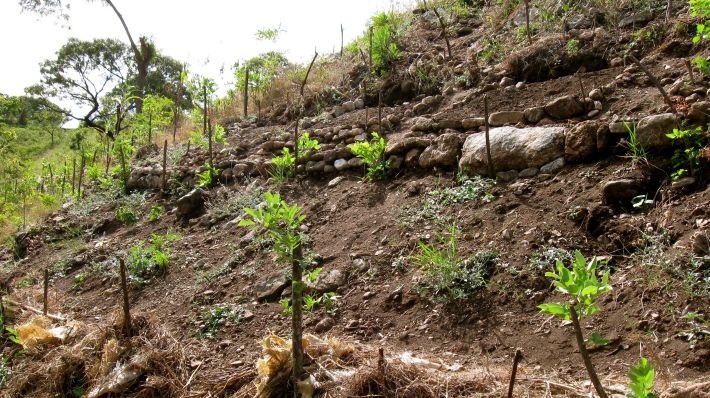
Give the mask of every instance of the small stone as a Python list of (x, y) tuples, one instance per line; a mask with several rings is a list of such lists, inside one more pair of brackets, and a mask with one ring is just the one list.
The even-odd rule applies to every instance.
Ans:
[(596, 101), (600, 101), (604, 99), (604, 96), (601, 89), (593, 89), (589, 94), (589, 98)]
[(248, 321), (254, 318), (255, 317), (254, 313), (248, 310), (245, 310), (242, 315), (242, 319), (246, 321)]
[(516, 179), (518, 176), (518, 172), (514, 170), (498, 172), (497, 171), (496, 178), (501, 181), (506, 182), (512, 181)]
[(502, 87), (506, 87), (515, 84), (515, 80), (509, 77), (503, 77), (500, 82), (499, 85)]
[(503, 111), (492, 113), (489, 117), (489, 124), (495, 127), (507, 125), (514, 125), (523, 121), (524, 119), (524, 113), (517, 111)]
[(523, 170), (518, 174), (518, 177), (523, 178), (528, 178), (533, 177), (538, 174), (539, 170), (536, 168), (527, 168)]
[(348, 161), (344, 159), (340, 158), (342, 159), (338, 159), (334, 162), (334, 166), (336, 170), (340, 171), (344, 170), (348, 168)]
[(540, 172), (545, 174), (549, 174), (557, 172), (565, 166), (565, 162), (564, 157), (562, 157), (554, 160), (540, 167)]
[(345, 180), (345, 177), (343, 176), (339, 176), (335, 178), (329, 181), (330, 182), (326, 185), (330, 188), (334, 187), (344, 180)]
[(509, 230), (508, 229), (504, 229), (501, 234), (504, 240), (509, 241), (513, 240), (512, 239), (512, 236)]
[(693, 186), (696, 182), (696, 178), (694, 177), (685, 177), (673, 182), (671, 186), (673, 190), (680, 190)]
[(373, 292), (369, 291), (365, 293), (364, 292), (363, 299), (366, 300), (367, 300), (375, 296), (376, 294)]
[(330, 317), (326, 317), (321, 320), (315, 325), (314, 330), (317, 333), (323, 333), (329, 331), (335, 324), (335, 323), (334, 319)]

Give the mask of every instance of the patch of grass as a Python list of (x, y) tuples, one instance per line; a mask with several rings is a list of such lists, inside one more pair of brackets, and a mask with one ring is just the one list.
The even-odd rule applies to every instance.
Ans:
[(682, 316), (686, 324), (685, 326), (685, 330), (677, 334), (677, 336), (684, 339), (688, 342), (691, 349), (694, 349), (699, 342), (706, 338), (710, 338), (710, 320), (707, 320), (703, 314), (692, 312), (688, 312)]
[(115, 218), (119, 221), (126, 225), (130, 225), (135, 224), (138, 220), (138, 216), (134, 210), (127, 206), (121, 206), (116, 208), (115, 213)]
[(217, 220), (222, 220), (239, 216), (243, 213), (243, 208), (255, 208), (261, 203), (264, 192), (262, 188), (253, 183), (244, 188), (234, 192), (230, 192), (224, 196), (220, 196), (207, 202), (207, 208), (210, 215)]
[(412, 257), (412, 261), (423, 270), (423, 280), (416, 286), (419, 293), (436, 301), (451, 302), (468, 298), (486, 285), (488, 279), (496, 264), (497, 253), (491, 252), (481, 252), (470, 258), (463, 257), (459, 251), (455, 225), (452, 225), (448, 235), (439, 236), (440, 247), (427, 245), (419, 241), (420, 253)]
[(25, 288), (33, 286), (37, 283), (37, 281), (35, 277), (31, 275), (27, 275), (20, 279), (16, 286), (18, 288)]
[(238, 325), (241, 321), (244, 313), (244, 309), (227, 304), (216, 304), (203, 310), (197, 317), (196, 322), (199, 328), (197, 334), (200, 337), (207, 338), (211, 338), (215, 337), (220, 328), (228, 323)]
[(427, 193), (426, 199), (421, 207), (403, 207), (398, 218), (398, 224), (404, 228), (409, 228), (425, 220), (435, 220), (439, 225), (451, 223), (450, 217), (446, 217), (441, 214), (447, 206), (457, 203), (462, 203), (479, 200), (485, 202), (490, 202), (495, 198), (490, 190), (494, 185), (496, 181), (478, 176), (470, 178), (462, 174), (458, 179), (460, 185), (453, 187), (449, 187), (432, 190)]

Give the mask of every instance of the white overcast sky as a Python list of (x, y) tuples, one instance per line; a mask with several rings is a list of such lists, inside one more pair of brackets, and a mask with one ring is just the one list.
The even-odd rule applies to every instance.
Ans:
[[(124, 17), (135, 40), (142, 34), (152, 38), (162, 53), (189, 63), (191, 71), (207, 75), (222, 83), (231, 81), (231, 66), (236, 60), (250, 57), (266, 51), (283, 50), (291, 61), (307, 62), (316, 48), (320, 54), (340, 48), (340, 23), (344, 26), (346, 43), (362, 33), (370, 16), (377, 12), (401, 7), (407, 0), (202, 0), (113, 0)], [(127, 43), (127, 38), (118, 19), (109, 7), (83, 0), (72, 0), (69, 24), (63, 24), (54, 17), (43, 17), (21, 12), (17, 0), (0, 0), (0, 93), (22, 96), (25, 87), (39, 82), (39, 63), (49, 58), (71, 37), (87, 40), (95, 38), (116, 38)], [(284, 30), (276, 44), (256, 40), (255, 33), (258, 29), (279, 27)], [(218, 71), (224, 66), (225, 76), (221, 77)]]

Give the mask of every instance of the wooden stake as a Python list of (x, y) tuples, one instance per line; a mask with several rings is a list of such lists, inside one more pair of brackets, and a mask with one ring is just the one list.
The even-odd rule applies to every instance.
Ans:
[(382, 134), (382, 93), (381, 88), (378, 94), (378, 124), (379, 134)]
[(486, 154), (487, 154), (488, 169), (489, 177), (491, 178), (495, 178), (495, 169), (491, 153), (490, 141), (489, 132), (490, 128), (489, 123), (489, 117), (488, 100), (487, 95), (484, 95), (484, 111), (485, 115), (484, 119), (485, 125)]
[(686, 59), (685, 61), (685, 65), (689, 73), (689, 76), (692, 84), (694, 84), (696, 83), (692, 66), (690, 61)]
[(367, 89), (367, 79), (363, 80), (363, 102), (365, 110), (365, 117), (364, 126), (366, 135), (368, 138), (368, 141), (370, 137), (369, 132), (369, 109), (366, 103)]
[(126, 337), (130, 337), (132, 332), (130, 312), (128, 287), (127, 280), (125, 263), (123, 258), (119, 258), (120, 272), (123, 302), (124, 330)]
[(370, 74), (372, 71), (373, 61), (372, 57), (372, 53), (373, 33), (373, 29), (372, 25), (369, 29), (369, 64)]
[(74, 195), (75, 191), (76, 170), (76, 158), (74, 158), (73, 161), (72, 181), (72, 195)]
[(48, 313), (48, 300), (49, 278), (49, 271), (45, 267), (44, 272), (44, 280), (43, 301), (43, 314), (45, 317)]
[[(292, 271), (292, 291), (291, 295), (292, 315), (292, 358), (293, 362), (292, 385), (296, 386), (298, 382), (302, 380), (304, 375), (303, 362), (302, 327), (302, 287), (299, 285), (303, 284), (302, 279), (303, 269), (300, 263), (303, 257), (300, 243), (293, 252)], [(299, 397), (298, 389), (296, 388), (294, 392), (294, 397)]]
[(152, 112), (149, 112), (149, 118), (148, 137), (148, 144), (150, 145), (152, 142)]
[(208, 127), (207, 131), (208, 139), (208, 147), (209, 163), (211, 170), (214, 166), (213, 152), (212, 137), (212, 131), (211, 118), (208, 117), (207, 121)]
[(584, 87), (582, 77), (580, 73), (577, 73), (578, 81), (580, 86), (581, 94), (581, 98), (584, 102), (584, 100), (587, 96)]
[(85, 165), (85, 158), (83, 152), (81, 156), (81, 161), (79, 173), (79, 178), (77, 190), (77, 197), (81, 199), (82, 191), (83, 177)]
[(243, 103), (243, 117), (246, 119), (248, 115), (248, 96), (249, 74), (249, 70), (248, 63), (245, 63), (245, 80), (244, 84)]
[(575, 309), (577, 302), (573, 300), (570, 303), (570, 315), (573, 325), (577, 344), (585, 366), (589, 375), (590, 379), (600, 398), (607, 398), (607, 395), (597, 375), (586, 348), (584, 341), (584, 339), (580, 325), (578, 316)]
[(529, 44), (532, 44), (531, 32), (530, 25), (529, 4), (529, 0), (525, 0), (525, 4), (526, 24), (526, 29), (528, 41)]
[(5, 319), (4, 304), (3, 299), (4, 291), (4, 287), (2, 286), (0, 286), (0, 317), (1, 319)]
[(507, 397), (512, 398), (518, 365), (519, 362), (522, 357), (522, 353), (521, 353), (520, 349), (516, 349), (516, 351), (514, 355), (512, 368)]
[(341, 34), (341, 41), (340, 56), (342, 59), (343, 54), (344, 40), (344, 31), (342, 23), (340, 26)]
[(166, 183), (167, 161), (167, 139), (164, 140), (163, 155), (163, 159), (162, 166), (163, 166), (161, 182), (161, 188), (164, 194), (167, 185)]
[(662, 86), (658, 80), (645, 66), (641, 64), (639, 60), (635, 57), (630, 54), (626, 56), (639, 67), (647, 76), (651, 81), (658, 89), (667, 105), (672, 109), (670, 110), (675, 110), (675, 107), (671, 99)]

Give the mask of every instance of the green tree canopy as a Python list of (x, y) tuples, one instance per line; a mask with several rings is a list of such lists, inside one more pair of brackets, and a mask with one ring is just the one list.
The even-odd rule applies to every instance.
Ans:
[(83, 41), (72, 38), (57, 52), (56, 59), (50, 59), (43, 62), (40, 69), (42, 77), (40, 84), (30, 87), (28, 93), (44, 97), (71, 101), (83, 109), (79, 115), (75, 110), (63, 109), (62, 111), (67, 117), (80, 121), (84, 125), (105, 133), (107, 129), (102, 120), (113, 110), (101, 108), (103, 99), (115, 86), (125, 83), (130, 61), (126, 46), (117, 40), (109, 39), (97, 39), (90, 41)]

